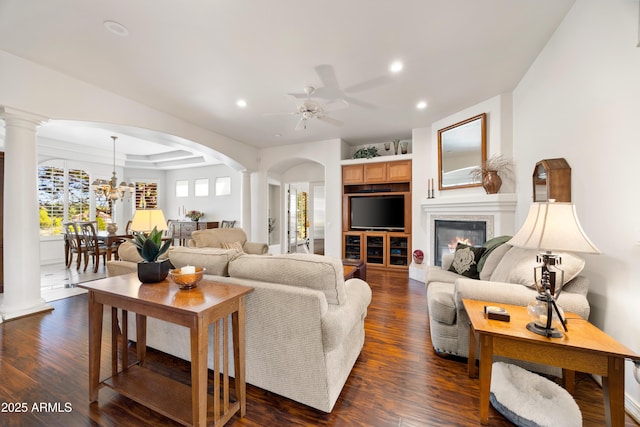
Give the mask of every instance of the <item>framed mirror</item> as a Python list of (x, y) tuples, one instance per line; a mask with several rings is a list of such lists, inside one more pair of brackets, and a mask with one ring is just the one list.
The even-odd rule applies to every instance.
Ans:
[(468, 187), (481, 186), (481, 183), (473, 180), (470, 174), (471, 170), (479, 166), (486, 161), (486, 112), (452, 125), (438, 131), (438, 159), (439, 181), (439, 190), (444, 190)]

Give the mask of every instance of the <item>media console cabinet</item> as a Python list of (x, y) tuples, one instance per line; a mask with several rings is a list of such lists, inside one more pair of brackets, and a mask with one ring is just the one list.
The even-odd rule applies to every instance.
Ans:
[[(364, 161), (360, 163), (344, 164), (342, 168), (343, 210), (343, 259), (349, 260), (362, 259), (369, 268), (392, 269), (408, 270), (411, 261), (412, 254), (411, 245), (411, 224), (412, 220), (411, 199), (412, 160), (408, 159), (389, 161), (381, 161), (377, 158), (372, 161)], [(355, 227), (352, 223), (351, 211), (353, 198), (390, 198), (398, 196), (404, 199), (404, 204), (397, 209), (404, 209), (400, 214), (403, 220), (403, 225), (400, 230), (392, 226), (387, 229), (383, 225), (377, 224), (369, 229), (365, 226)]]

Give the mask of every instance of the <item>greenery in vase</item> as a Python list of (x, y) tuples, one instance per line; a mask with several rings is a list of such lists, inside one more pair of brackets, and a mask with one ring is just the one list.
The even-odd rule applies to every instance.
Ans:
[(202, 217), (204, 216), (204, 213), (196, 210), (191, 210), (186, 213), (186, 217), (190, 218), (193, 221), (197, 221)]
[(488, 172), (493, 171), (497, 172), (502, 178), (509, 179), (513, 176), (513, 161), (504, 157), (503, 155), (494, 155), (489, 158), (479, 166), (471, 170), (469, 174), (472, 178), (474, 182), (481, 182), (483, 178)]
[(154, 229), (147, 235), (141, 232), (134, 232), (134, 238), (130, 240), (136, 247), (138, 252), (145, 262), (156, 262), (160, 256), (168, 250), (171, 244), (171, 240), (167, 240), (163, 244), (162, 239), (162, 232), (158, 231), (155, 226)]
[(377, 147), (374, 146), (371, 146), (367, 147), (361, 148), (356, 151), (353, 156), (354, 159), (365, 158), (371, 158), (376, 157), (380, 155), (378, 152)]

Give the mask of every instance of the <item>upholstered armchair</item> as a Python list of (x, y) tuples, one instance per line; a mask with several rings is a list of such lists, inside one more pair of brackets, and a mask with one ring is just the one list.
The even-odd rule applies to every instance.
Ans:
[(210, 229), (193, 231), (187, 246), (194, 248), (205, 248), (209, 247), (231, 249), (235, 246), (244, 252), (250, 254), (257, 254), (259, 255), (268, 253), (268, 246), (266, 243), (248, 242), (246, 234), (242, 228), (216, 228)]

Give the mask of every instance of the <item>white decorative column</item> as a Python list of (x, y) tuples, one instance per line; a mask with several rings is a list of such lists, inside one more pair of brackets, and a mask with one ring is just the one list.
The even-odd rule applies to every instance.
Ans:
[(0, 322), (51, 309), (53, 308), (41, 298), (39, 215), (37, 184), (37, 170), (36, 131), (38, 126), (48, 118), (7, 107), (0, 107), (0, 117), (5, 121), (4, 210), (4, 293), (0, 305)]
[(250, 240), (252, 239), (251, 220), (251, 174), (248, 170), (244, 170), (240, 172), (242, 180), (241, 181), (241, 225)]

